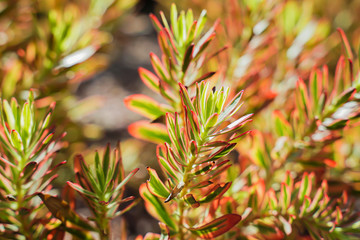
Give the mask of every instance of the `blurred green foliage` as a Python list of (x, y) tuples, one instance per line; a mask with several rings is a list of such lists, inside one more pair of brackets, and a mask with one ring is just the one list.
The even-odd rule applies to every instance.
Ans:
[(48, 106), (51, 102), (56, 101), (58, 111), (54, 114), (53, 119), (60, 132), (71, 129), (71, 134), (68, 138), (72, 145), (78, 141), (77, 148), (83, 146), (84, 135), (93, 138), (101, 137), (100, 126), (90, 133), (91, 128), (80, 126), (77, 122), (89, 113), (103, 104), (102, 99), (96, 96), (80, 100), (74, 95), (79, 84), (88, 79), (106, 67), (108, 63), (108, 58), (101, 48), (111, 42), (113, 38), (111, 34), (113, 27), (124, 15), (129, 13), (129, 9), (135, 5), (135, 1), (96, 0), (84, 1), (51, 0), (47, 1), (20, 0), (1, 1), (0, 12), (0, 24), (1, 28), (0, 39), (1, 66), (0, 64), (1, 92), (3, 100), (15, 96), (25, 99), (29, 88), (33, 88), (37, 98), (35, 105), (40, 108)]

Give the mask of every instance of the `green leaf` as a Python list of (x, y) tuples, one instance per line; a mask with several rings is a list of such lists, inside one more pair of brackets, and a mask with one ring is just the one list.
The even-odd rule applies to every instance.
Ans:
[(207, 20), (207, 14), (206, 10), (202, 10), (202, 11), (197, 22), (197, 24), (195, 36), (196, 37), (200, 36), (200, 34), (201, 34)]
[(305, 85), (304, 81), (300, 78), (299, 78), (296, 89), (297, 91), (297, 97), (298, 103), (301, 108), (309, 119), (311, 112), (309, 109), (309, 108), (311, 109), (310, 101), (309, 98), (306, 85)]
[(346, 51), (347, 57), (351, 60), (353, 60), (353, 55), (350, 45), (346, 36), (344, 32), (341, 28), (337, 28), (337, 30), (339, 33), (341, 38)]
[(292, 231), (292, 229), (291, 225), (283, 216), (279, 216), (279, 218), (280, 222), (283, 224), (284, 232), (287, 234), (285, 235), (290, 235)]
[(197, 43), (194, 48), (193, 54), (193, 58), (195, 58), (197, 57), (204, 51), (215, 36), (215, 30), (219, 22), (218, 19), (214, 24), (208, 31), (209, 32), (205, 33)]
[(148, 70), (144, 68), (140, 68), (138, 69), (140, 77), (144, 84), (151, 89), (157, 93), (159, 92), (159, 78), (154, 74)]
[(32, 175), (36, 170), (38, 166), (39, 165), (35, 162), (31, 162), (27, 163), (22, 172), (22, 177), (25, 179)]
[(268, 169), (270, 164), (269, 162), (270, 162), (268, 158), (266, 156), (263, 150), (264, 149), (256, 148), (255, 147), (254, 152), (253, 160), (255, 163), (256, 164), (264, 169)]
[(194, 48), (194, 44), (191, 44), (187, 49), (184, 56), (182, 67), (182, 72), (185, 73), (189, 65), (193, 58), (192, 57), (192, 53)]
[(231, 101), (225, 108), (223, 112), (221, 112), (219, 116), (218, 123), (220, 123), (230, 118), (234, 113), (238, 111), (238, 110), (241, 106), (241, 102), (240, 102), (243, 92), (244, 91), (240, 91)]
[(356, 90), (354, 87), (352, 87), (346, 90), (340, 95), (334, 99), (332, 103), (336, 106), (334, 107), (338, 107), (349, 100), (350, 98)]
[(175, 166), (182, 167), (186, 166), (187, 162), (185, 161), (188, 159), (184, 158), (181, 158), (168, 143), (164, 143), (166, 150), (167, 156), (166, 154), (167, 160), (170, 164), (171, 164)]
[(149, 171), (150, 178), (147, 182), (147, 186), (150, 192), (158, 197), (161, 197), (166, 199), (170, 194), (170, 192), (163, 183), (158, 176), (155, 170), (150, 168), (151, 167), (147, 167), (148, 173)]
[(209, 156), (206, 160), (200, 162), (202, 163), (210, 161), (213, 161), (227, 155), (229, 152), (233, 150), (236, 145), (236, 143), (232, 143), (220, 148), (219, 150)]
[[(196, 140), (200, 133), (200, 125), (199, 123), (197, 114), (193, 111), (185, 111), (185, 118), (186, 118), (188, 122), (185, 127), (191, 127), (191, 132), (194, 136)], [(189, 125), (190, 122), (190, 126)]]
[(195, 140), (191, 140), (189, 144), (190, 144), (189, 147), (190, 152), (193, 156), (197, 157), (198, 152), (198, 148), (197, 144)]
[(197, 165), (194, 169), (193, 167), (192, 174), (197, 175), (205, 174), (210, 171), (215, 164), (215, 162), (213, 161), (209, 162), (208, 162), (201, 164)]
[(60, 198), (56, 197), (46, 194), (41, 193), (37, 193), (37, 194), (42, 200), (51, 213), (57, 218), (63, 222), (68, 221), (69, 221), (79, 226), (91, 231), (95, 231), (94, 227), (93, 227), (84, 220), (79, 216), (72, 210), (67, 202), (60, 199)]
[(218, 133), (212, 135), (225, 134), (234, 133), (239, 131), (243, 126), (244, 125), (248, 122), (253, 121), (250, 119), (248, 119), (254, 115), (252, 114), (248, 114), (234, 121), (227, 126), (223, 129), (218, 132)]
[(192, 194), (188, 194), (184, 196), (184, 201), (189, 204), (192, 208), (198, 208), (200, 205), (201, 204), (197, 201), (196, 200)]
[(137, 168), (133, 170), (117, 185), (113, 191), (113, 197), (116, 199), (120, 196), (121, 192), (122, 189), (125, 185), (139, 170), (139, 168)]
[(276, 134), (279, 136), (292, 136), (292, 128), (290, 124), (279, 110), (275, 110), (273, 113)]
[(170, 30), (171, 29), (167, 20), (164, 13), (161, 11), (160, 12), (161, 19), (163, 23), (165, 28), (166, 28), (169, 32)]
[(338, 130), (343, 128), (347, 125), (348, 119), (329, 119), (334, 121), (329, 122), (326, 122), (326, 124), (323, 123), (323, 124), (327, 129), (332, 130)]
[(306, 196), (305, 196), (301, 207), (300, 208), (300, 212), (299, 217), (303, 217), (306, 212), (307, 212), (309, 207), (311, 203), (311, 201), (310, 197)]
[(47, 128), (49, 124), (52, 114), (52, 112), (49, 112), (45, 118), (42, 125), (41, 129), (43, 130)]
[(178, 14), (177, 9), (175, 4), (173, 3), (171, 6), (170, 12), (170, 16), (172, 29), (174, 33), (175, 38), (176, 40), (179, 39), (179, 28), (177, 22)]
[(54, 135), (54, 133), (50, 133), (50, 134), (46, 136), (42, 142), (43, 145), (45, 145), (49, 143), (53, 137)]
[[(104, 153), (102, 165), (103, 173), (105, 180), (106, 180), (108, 180), (108, 173), (110, 162), (110, 144), (108, 143), (107, 145)], [(107, 181), (106, 182), (107, 185)]]
[(312, 99), (311, 98), (313, 106), (314, 107), (315, 107), (319, 100), (318, 98), (319, 96), (319, 92), (320, 82), (318, 74), (316, 71), (312, 71), (310, 75), (309, 83), (310, 89), (310, 95)]
[(299, 8), (299, 4), (295, 1), (288, 1), (290, 2), (286, 2), (285, 7), (282, 8), (282, 12), (277, 16), (280, 18), (279, 21), (281, 25), (283, 31), (286, 36), (292, 34), (298, 21), (301, 9)]
[[(7, 165), (9, 165), (13, 167), (16, 167), (17, 162), (16, 160), (15, 164), (10, 161), (0, 156), (0, 160)], [(7, 176), (7, 174), (4, 174), (4, 176)]]
[(284, 183), (281, 184), (280, 199), (280, 205), (282, 208), (283, 213), (287, 213), (286, 212), (290, 204), (291, 198), (291, 193), (288, 185)]
[(170, 142), (170, 140), (165, 126), (161, 124), (155, 123), (150, 123), (146, 121), (139, 121), (129, 125), (128, 130), (131, 135), (137, 138), (149, 141), (157, 144), (161, 144), (165, 142)]
[(185, 15), (186, 19), (186, 25), (188, 28), (188, 30), (193, 23), (194, 19), (194, 18), (192, 9), (188, 9), (187, 13), (186, 11), (186, 17)]
[(194, 234), (201, 238), (206, 239), (211, 239), (221, 235), (225, 233), (231, 229), (233, 227), (241, 220), (241, 216), (236, 214), (227, 214), (208, 223), (199, 227), (193, 228), (189, 228), (190, 231)]
[(205, 129), (209, 129), (215, 126), (217, 123), (219, 115), (218, 113), (213, 113), (207, 120), (207, 122), (205, 124)]
[(17, 150), (22, 151), (23, 149), (23, 145), (22, 140), (18, 132), (14, 129), (11, 132), (11, 142), (12, 144)]
[(177, 181), (179, 180), (175, 171), (179, 172), (179, 170), (175, 167), (170, 164), (166, 159), (160, 156), (158, 156), (158, 162), (161, 167), (172, 181)]
[(178, 23), (179, 33), (178, 40), (180, 44), (182, 47), (185, 42), (187, 37), (187, 30), (186, 32), (187, 26), (186, 28), (185, 12), (183, 11), (181, 11), (178, 19)]
[(201, 109), (204, 110), (205, 110), (204, 118), (207, 119), (214, 113), (216, 103), (215, 105), (215, 102), (214, 95), (212, 91), (211, 91), (207, 97), (206, 106), (205, 104), (205, 109)]
[(82, 188), (82, 187), (77, 184), (73, 183), (69, 181), (67, 181), (67, 184), (72, 188), (82, 194), (86, 196), (90, 197), (96, 201), (98, 199), (96, 194), (91, 192), (87, 190)]
[(168, 112), (172, 112), (171, 111), (170, 107), (164, 107), (164, 105), (160, 104), (154, 100), (144, 95), (140, 94), (135, 94), (125, 98), (124, 101), (125, 105), (130, 109), (150, 119), (156, 119), (161, 116), (166, 114), (164, 113)]
[(171, 141), (171, 142), (180, 154), (182, 154), (181, 158), (185, 156), (181, 153), (185, 152), (185, 146), (183, 146), (183, 142), (179, 133), (179, 131), (176, 131), (179, 129), (179, 125), (177, 121), (178, 119), (178, 115), (176, 112), (174, 117), (172, 114), (166, 113), (166, 124), (168, 132), (169, 137)]
[(214, 199), (221, 198), (226, 192), (230, 187), (231, 186), (231, 182), (228, 182), (222, 186), (220, 184), (216, 184), (205, 196), (205, 197), (199, 200), (199, 203), (207, 203), (213, 201)]
[(188, 35), (186, 36), (188, 36), (185, 44), (187, 46), (194, 41), (195, 36), (196, 32), (197, 25), (197, 21), (194, 21), (187, 25), (190, 26), (191, 26), (188, 31)]
[(146, 185), (147, 184), (142, 184), (139, 189), (140, 194), (141, 196), (144, 200), (147, 211), (154, 217), (158, 219), (168, 225), (171, 229), (176, 230), (177, 226), (165, 207), (164, 205), (157, 197), (150, 193)]
[(319, 98), (319, 101), (317, 102), (315, 116), (320, 119), (320, 117), (321, 117), (324, 110), (327, 98), (327, 94), (324, 92), (322, 92)]
[(154, 53), (150, 53), (151, 65), (152, 63), (153, 68), (156, 73), (161, 79), (162, 80), (167, 83), (172, 84), (172, 80), (170, 78), (169, 74), (159, 58)]
[(288, 186), (290, 191), (292, 191), (294, 184), (294, 180), (291, 175), (289, 171), (286, 171), (285, 176), (285, 181), (284, 181), (287, 186)]
[(102, 170), (101, 164), (100, 162), (100, 158), (98, 153), (96, 150), (95, 157), (95, 168), (94, 168), (96, 175), (96, 180), (94, 181), (98, 182), (98, 185), (101, 191), (104, 191), (105, 187), (105, 183), (104, 174)]
[(33, 114), (30, 108), (30, 105), (27, 101), (23, 106), (21, 115), (20, 126), (21, 132), (25, 142), (26, 142), (26, 145), (28, 145), (32, 134), (34, 122)]
[(322, 188), (318, 188), (318, 189), (314, 197), (313, 198), (311, 203), (308, 209), (308, 212), (312, 212), (313, 210), (317, 209), (319, 202), (323, 197), (324, 195), (324, 189)]
[[(80, 177), (80, 176), (83, 177), (87, 184), (87, 188), (98, 195), (100, 195), (102, 191), (100, 190), (98, 181), (96, 181), (96, 180), (89, 168), (86, 164), (84, 160), (82, 155), (79, 154), (75, 156), (74, 161), (74, 166), (76, 174)], [(98, 158), (98, 154), (96, 151), (95, 156), (95, 158)], [(81, 181), (78, 182), (81, 183)]]
[(192, 103), (192, 101), (191, 101), (187, 91), (184, 85), (180, 83), (179, 82), (180, 90), (180, 94), (182, 102), (190, 111), (196, 112)]
[(3, 109), (5, 113), (8, 125), (9, 125), (10, 129), (16, 129), (16, 123), (13, 111), (9, 104), (7, 100), (3, 100)]
[(163, 27), (160, 22), (156, 17), (155, 15), (151, 13), (150, 15), (149, 13), (149, 16), (155, 28), (158, 32), (162, 30), (163, 28)]
[(162, 52), (165, 56), (166, 59), (170, 59), (174, 58), (172, 46), (170, 47), (165, 31), (160, 31), (158, 34), (158, 41), (160, 48)]
[(272, 210), (276, 210), (278, 207), (278, 202), (275, 191), (274, 192), (274, 188), (273, 190), (272, 188), (268, 190), (267, 194), (268, 194), (270, 206)]
[(17, 98), (12, 97), (10, 103), (12, 111), (14, 115), (14, 118), (17, 118), (17, 114), (19, 109), (19, 105), (16, 99)]
[(309, 196), (311, 189), (311, 182), (309, 180), (309, 176), (307, 172), (306, 171), (303, 175), (298, 195), (299, 203), (302, 204), (305, 196)]

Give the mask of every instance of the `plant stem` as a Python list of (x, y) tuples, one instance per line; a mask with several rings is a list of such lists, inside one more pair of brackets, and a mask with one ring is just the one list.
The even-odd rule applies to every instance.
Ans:
[(103, 240), (109, 240), (110, 232), (110, 222), (108, 218), (106, 216), (106, 206), (103, 205), (100, 212), (102, 213), (98, 216), (97, 220), (99, 228), (100, 239)]
[[(184, 171), (183, 176), (183, 181), (184, 185), (179, 195), (179, 220), (178, 224), (179, 228), (179, 235), (180, 240), (184, 240), (185, 238), (183, 230), (184, 213), (185, 207), (183, 198), (187, 192), (189, 183), (190, 183), (189, 178), (191, 170), (197, 159), (197, 157), (191, 155), (188, 163)], [(208, 135), (203, 133), (200, 135), (200, 139), (198, 143), (199, 148), (199, 152), (201, 151), (201, 147), (203, 143), (205, 138), (204, 135), (206, 136)]]
[(16, 170), (16, 180), (15, 184), (16, 188), (16, 196), (17, 206), (16, 210), (18, 213), (18, 219), (21, 225), (20, 227), (19, 225), (20, 231), (20, 232), (25, 236), (27, 240), (33, 240), (32, 235), (30, 229), (30, 225), (29, 227), (30, 219), (25, 218), (27, 217), (21, 213), (21, 210), (26, 207), (25, 206), (26, 203), (24, 202), (25, 194), (23, 187), (23, 180), (21, 176), (21, 173), (25, 165), (26, 161), (26, 159), (24, 155), (23, 155), (20, 162), (18, 167)]
[(179, 220), (179, 236), (180, 234), (179, 238), (182, 240), (184, 239), (183, 225), (183, 219), (184, 215), (183, 217), (184, 209), (184, 201), (180, 201), (179, 206), (179, 211), (180, 215)]

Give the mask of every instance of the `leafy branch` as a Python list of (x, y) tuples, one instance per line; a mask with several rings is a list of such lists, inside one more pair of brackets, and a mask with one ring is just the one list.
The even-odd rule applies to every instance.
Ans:
[[(170, 236), (176, 236), (180, 239), (188, 239), (192, 234), (206, 239), (218, 236), (230, 230), (242, 218), (236, 214), (228, 214), (218, 218), (213, 214), (202, 215), (208, 222), (203, 224), (192, 210), (198, 213), (206, 211), (202, 209), (209, 207), (209, 203), (221, 198), (230, 186), (232, 182), (219, 182), (219, 175), (231, 166), (230, 160), (220, 160), (230, 153), (243, 133), (238, 132), (249, 120), (251, 114), (242, 117), (231, 123), (230, 118), (237, 113), (242, 104), (240, 100), (243, 92), (239, 93), (229, 102), (229, 89), (211, 90), (210, 83), (201, 83), (196, 85), (196, 95), (190, 98), (188, 90), (180, 83), (180, 94), (184, 116), (183, 119), (179, 113), (166, 115), (166, 123), (171, 143), (158, 146), (158, 158), (159, 164), (168, 179), (163, 183), (154, 170), (148, 167), (150, 179), (146, 184), (141, 186), (140, 192), (150, 213), (152, 213), (167, 226), (168, 230), (166, 234)], [(173, 211), (177, 209), (175, 216), (169, 213), (168, 206)], [(155, 198), (163, 198), (163, 203)]]
[[(180, 112), (182, 109), (178, 82), (189, 88), (194, 88), (196, 83), (209, 78), (215, 74), (215, 72), (204, 72), (206, 63), (210, 58), (217, 55), (221, 50), (209, 57), (206, 52), (206, 50), (215, 37), (215, 24), (206, 32), (203, 31), (206, 23), (206, 11), (202, 12), (198, 20), (194, 20), (193, 14), (191, 10), (178, 12), (174, 3), (171, 7), (170, 18), (172, 22), (168, 22), (163, 12), (159, 12), (163, 25), (160, 22), (154, 15), (149, 15), (158, 33), (158, 41), (163, 55), (159, 57), (152, 53), (150, 55), (151, 63), (153, 67), (155, 74), (143, 68), (139, 68), (140, 77), (146, 86), (161, 96), (166, 100), (167, 104), (161, 104), (145, 95), (137, 94), (127, 97), (124, 101), (126, 106), (130, 109), (146, 117), (155, 122), (161, 122), (167, 112)], [(142, 121), (129, 125), (129, 133), (138, 138), (157, 143), (169, 142), (165, 128), (157, 123), (150, 123), (146, 121)]]
[(28, 91), (29, 96), (26, 102), (21, 107), (14, 97), (10, 103), (4, 99), (1, 106), (1, 127), (0, 131), (1, 151), (0, 181), (1, 219), (3, 223), (4, 235), (11, 238), (16, 238), (22, 235), (29, 239), (36, 239), (46, 232), (45, 228), (36, 225), (41, 221), (50, 221), (48, 217), (42, 215), (40, 211), (43, 206), (38, 204), (34, 197), (37, 192), (48, 191), (52, 188), (50, 184), (57, 176), (55, 173), (59, 167), (66, 163), (64, 161), (52, 167), (52, 164), (54, 155), (64, 144), (58, 140), (52, 140), (54, 134), (53, 130), (49, 127), (50, 120), (55, 104), (52, 104), (44, 118), (40, 122), (35, 115), (37, 111), (34, 105), (34, 95), (33, 91)]

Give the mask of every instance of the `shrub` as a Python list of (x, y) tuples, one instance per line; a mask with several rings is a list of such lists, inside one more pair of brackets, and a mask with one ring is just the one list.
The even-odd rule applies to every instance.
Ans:
[[(300, 77), (294, 86), (283, 89), (278, 93), (267, 90), (270, 94), (261, 94), (275, 82), (275, 73), (280, 70), (284, 76), (295, 69), (297, 60), (299, 65), (306, 60), (306, 51), (318, 51), (314, 49), (303, 49), (305, 45), (295, 46), (298, 36), (287, 51), (287, 59), (280, 55), (276, 61), (289, 61), (284, 65), (278, 66), (274, 65), (266, 66), (274, 57), (267, 52), (277, 40), (267, 31), (259, 36), (252, 35), (241, 52), (242, 58), (249, 57), (254, 65), (249, 64), (230, 70), (220, 62), (216, 62), (223, 74), (205, 73), (206, 79), (199, 77), (210, 65), (212, 59), (197, 49), (205, 49), (214, 39), (218, 23), (202, 36), (197, 34), (205, 19), (205, 12), (201, 13), (199, 20), (193, 20), (192, 11), (178, 13), (172, 4), (169, 24), (161, 12), (162, 23), (151, 15), (155, 27), (158, 31), (158, 38), (162, 53), (161, 57), (150, 55), (155, 74), (140, 67), (139, 73), (144, 83), (167, 100), (169, 106), (160, 104), (144, 96), (134, 95), (124, 100), (128, 107), (150, 119), (129, 126), (129, 131), (136, 137), (155, 142), (166, 142), (157, 148), (158, 162), (166, 177), (162, 181), (154, 169), (148, 168), (150, 180), (139, 188), (148, 212), (160, 221), (161, 234), (148, 233), (144, 239), (193, 239), (198, 238), (211, 239), (215, 237), (226, 239), (278, 239), (289, 238), (334, 239), (357, 238), (358, 213), (354, 213), (353, 200), (349, 200), (348, 193), (354, 193), (349, 183), (337, 178), (338, 183), (348, 187), (337, 192), (328, 187), (328, 181), (334, 181), (332, 172), (339, 170), (334, 147), (344, 136), (344, 129), (356, 128), (356, 120), (359, 115), (359, 107), (356, 93), (360, 74), (351, 49), (343, 31), (338, 29), (347, 55), (339, 58), (334, 77), (330, 75), (326, 64), (320, 69), (302, 69), (298, 74), (310, 79), (305, 81)], [(238, 116), (242, 92), (236, 93), (236, 86), (245, 87), (245, 96), (248, 87), (255, 94), (243, 100), (255, 114), (253, 118), (256, 130), (242, 137), (247, 131), (241, 129), (252, 115)], [(238, 150), (239, 162), (223, 159), (233, 150)], [(266, 77), (262, 76), (262, 63), (271, 75)], [(295, 57), (289, 55), (294, 47), (301, 51)], [(257, 36), (258, 45), (255, 50), (250, 48)], [(235, 76), (239, 70), (244, 71), (237, 82)], [(237, 45), (233, 43), (229, 48), (236, 52)], [(212, 56), (221, 55), (223, 47)], [(219, 29), (228, 27), (232, 19)], [(166, 126), (159, 123), (165, 117)], [(231, 64), (233, 52), (228, 55)], [(289, 11), (290, 6), (285, 5), (285, 11)], [(310, 30), (305, 28), (302, 34)], [(230, 101), (229, 95), (235, 96)], [(232, 11), (238, 10), (235, 5)]]
[[(67, 2), (64, 12), (55, 4), (43, 22), (42, 12), (49, 7), (43, 3), (32, 5), (32, 10), (38, 14), (33, 16), (22, 5), (13, 4), (15, 11), (25, 11), (27, 17), (40, 23), (22, 22), (22, 18), (12, 20), (35, 28), (36, 32), (26, 31), (16, 46), (16, 56), (11, 48), (3, 50), (10, 65), (3, 69), (0, 139), (0, 236), (4, 239), (65, 239), (69, 234), (74, 239), (112, 239), (116, 230), (111, 228), (111, 221), (141, 202), (152, 216), (159, 221), (160, 233), (148, 233), (140, 239), (358, 239), (359, 214), (356, 208), (358, 159), (356, 130), (358, 130), (360, 77), (359, 58), (354, 52), (343, 30), (337, 29), (346, 55), (341, 55), (334, 69), (322, 64), (326, 59), (325, 54), (332, 49), (325, 43), (329, 22), (309, 17), (300, 18), (308, 10), (307, 6), (294, 1), (261, 5), (244, 0), (244, 9), (236, 0), (228, 0), (229, 7), (223, 21), (210, 19), (204, 9), (196, 21), (192, 10), (178, 12), (175, 4), (171, 5), (169, 22), (164, 13), (160, 11), (160, 21), (154, 14), (150, 17), (157, 32), (161, 55), (149, 54), (154, 73), (144, 68), (138, 68), (142, 82), (163, 99), (165, 103), (159, 102), (148, 96), (137, 94), (128, 97), (124, 100), (127, 107), (149, 119), (130, 124), (129, 131), (135, 137), (158, 144), (156, 154), (161, 173), (150, 167), (146, 167), (150, 178), (138, 188), (142, 200), (124, 196), (125, 186), (140, 168), (133, 169), (126, 177), (120, 152), (120, 143), (112, 152), (109, 143), (101, 154), (94, 152), (94, 162), (87, 161), (80, 153), (74, 157), (75, 180), (67, 183), (59, 197), (51, 182), (59, 175), (55, 172), (67, 162), (54, 163), (54, 155), (67, 145), (64, 133), (56, 133), (49, 123), (55, 112), (56, 88), (61, 87), (61, 96), (71, 97), (67, 77), (75, 72), (74, 80), (90, 75), (91, 57), (107, 35), (90, 24), (84, 29), (81, 24), (99, 22), (104, 13), (117, 5), (112, 1), (92, 1), (84, 14), (76, 5)], [(77, 213), (75, 191), (81, 198), (92, 214), (86, 218)], [(9, 96), (27, 94), (25, 102)], [(13, 15), (11, 4), (7, 1), (4, 7)], [(285, 23), (280, 20), (290, 16), (290, 21)], [(14, 24), (14, 32), (23, 26)], [(50, 107), (44, 114), (44, 106)], [(60, 116), (54, 119), (59, 124)], [(29, 87), (40, 87), (27, 91)]]

